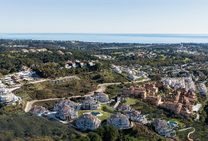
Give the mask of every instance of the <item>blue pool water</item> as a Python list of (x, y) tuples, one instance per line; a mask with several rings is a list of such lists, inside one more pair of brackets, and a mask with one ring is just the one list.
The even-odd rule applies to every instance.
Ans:
[(92, 115), (95, 116), (99, 115), (101, 113), (99, 112), (91, 112)]
[(177, 127), (178, 125), (178, 123), (173, 121), (170, 121), (168, 122), (171, 127)]
[(197, 111), (202, 107), (196, 106), (194, 106), (193, 109), (193, 111)]

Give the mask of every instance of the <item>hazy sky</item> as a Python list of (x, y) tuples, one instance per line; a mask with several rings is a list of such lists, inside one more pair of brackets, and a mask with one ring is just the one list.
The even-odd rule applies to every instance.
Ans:
[(208, 34), (208, 0), (0, 0), (0, 33), (179, 33)]

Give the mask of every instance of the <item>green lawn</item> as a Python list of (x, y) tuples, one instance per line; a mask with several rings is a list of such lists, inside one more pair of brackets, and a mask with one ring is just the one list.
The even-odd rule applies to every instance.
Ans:
[(114, 52), (116, 53), (111, 53), (114, 54), (122, 54), (124, 52)]
[(125, 103), (126, 104), (136, 104), (136, 99), (130, 98), (128, 98)]
[[(114, 110), (113, 110), (109, 108), (108, 108), (107, 104), (101, 104), (101, 108), (102, 109), (95, 110), (83, 110), (85, 111), (81, 110), (78, 110), (78, 116), (80, 116), (84, 114), (82, 113), (95, 112), (99, 112), (103, 114), (102, 116), (98, 116), (98, 117), (101, 121), (106, 120), (109, 116), (113, 115)], [(110, 111), (113, 113), (105, 112), (103, 111), (102, 108), (104, 106), (106, 106), (109, 110)]]
[(189, 58), (185, 58), (184, 61), (185, 62), (191, 60)]

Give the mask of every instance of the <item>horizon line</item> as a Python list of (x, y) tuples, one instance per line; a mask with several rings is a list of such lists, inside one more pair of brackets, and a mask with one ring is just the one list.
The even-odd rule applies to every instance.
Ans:
[(69, 33), (65, 33), (53, 32), (54, 33), (50, 32), (52, 33), (48, 32), (50, 33), (46, 32), (26, 32), (28, 33), (24, 32), (20, 33), (22, 32), (15, 32), (13, 33), (0, 33), (1, 34), (170, 34), (175, 35), (173, 34), (184, 35), (208, 35), (208, 33), (72, 33), (74, 32), (70, 33), (69, 31)]

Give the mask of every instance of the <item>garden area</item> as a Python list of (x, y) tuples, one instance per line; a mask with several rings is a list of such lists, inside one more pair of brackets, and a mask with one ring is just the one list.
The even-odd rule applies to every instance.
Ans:
[(131, 98), (129, 98), (125, 100), (124, 103), (126, 104), (130, 104), (131, 105), (136, 104), (136, 101), (138, 100)]
[(110, 108), (105, 104), (101, 104), (101, 109), (93, 110), (78, 110), (78, 116), (80, 116), (84, 114), (82, 113), (94, 112), (98, 112), (102, 113), (102, 116), (98, 116), (98, 118), (102, 121), (106, 120), (108, 117), (114, 114), (114, 110)]

